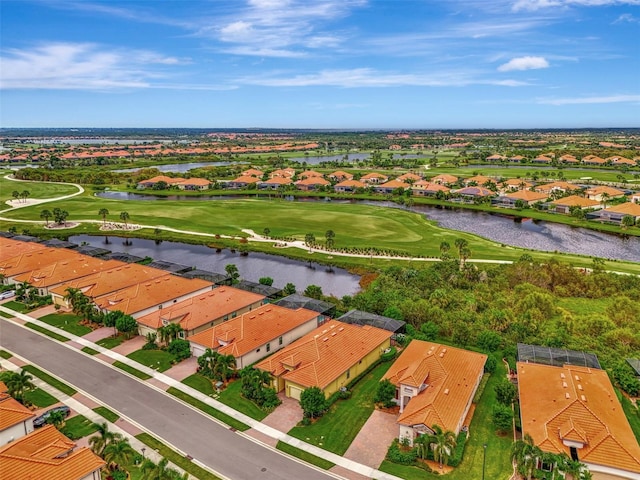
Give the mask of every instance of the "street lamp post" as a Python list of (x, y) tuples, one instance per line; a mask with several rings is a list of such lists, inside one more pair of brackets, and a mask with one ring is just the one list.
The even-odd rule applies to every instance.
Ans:
[(142, 447), (141, 450), (143, 456), (143, 460), (147, 458), (145, 456), (146, 448), (144, 447)]
[(482, 476), (482, 480), (485, 480), (485, 472), (486, 458), (486, 454), (487, 444), (483, 444), (483, 457)]

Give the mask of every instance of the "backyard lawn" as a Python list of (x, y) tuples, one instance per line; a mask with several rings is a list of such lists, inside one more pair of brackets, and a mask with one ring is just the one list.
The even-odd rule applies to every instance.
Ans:
[(55, 313), (40, 317), (39, 320), (77, 336), (83, 336), (92, 331), (90, 327), (81, 324), (78, 322), (82, 321), (82, 317), (73, 314), (65, 313), (61, 314)]
[(264, 411), (252, 402), (246, 399), (240, 393), (241, 383), (239, 379), (231, 383), (219, 394), (216, 393), (210, 380), (203, 376), (198, 374), (194, 374), (185, 379), (181, 382), (209, 396), (216, 394), (216, 399), (222, 403), (254, 419), (259, 421), (265, 418), (268, 413)]
[(379, 381), (392, 364), (392, 362), (384, 362), (376, 367), (357, 383), (352, 392), (352, 396), (347, 400), (338, 400), (325, 415), (311, 425), (305, 426), (297, 426), (288, 432), (292, 436), (342, 456), (374, 410), (373, 400)]
[(158, 371), (159, 372), (164, 372), (173, 366), (172, 362), (176, 359), (173, 354), (163, 350), (138, 350), (126, 356), (127, 357), (141, 364)]

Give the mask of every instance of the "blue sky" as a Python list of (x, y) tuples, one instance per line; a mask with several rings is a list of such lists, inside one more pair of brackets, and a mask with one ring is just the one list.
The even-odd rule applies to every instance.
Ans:
[(369, 128), (507, 128), (640, 127), (640, 0), (272, 0), (148, 1), (2, 0), (0, 7), (0, 124), (4, 127), (158, 127)]

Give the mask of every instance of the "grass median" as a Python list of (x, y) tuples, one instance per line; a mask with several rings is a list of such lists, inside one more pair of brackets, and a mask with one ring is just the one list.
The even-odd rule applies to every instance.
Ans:
[(53, 387), (59, 390), (69, 396), (72, 396), (78, 392), (68, 385), (49, 374), (32, 365), (27, 365), (21, 368), (28, 372), (32, 375), (39, 378)]
[(166, 392), (170, 394), (209, 415), (219, 420), (230, 427), (240, 431), (245, 431), (251, 428), (247, 425), (203, 402), (171, 386)]

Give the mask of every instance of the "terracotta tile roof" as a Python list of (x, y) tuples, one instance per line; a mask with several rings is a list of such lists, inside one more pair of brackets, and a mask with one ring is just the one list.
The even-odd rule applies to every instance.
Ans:
[(482, 354), (429, 342), (413, 340), (406, 348), (383, 377), (390, 380), (395, 386), (406, 385), (419, 388), (424, 384), (429, 385), (421, 392), (412, 398), (398, 419), (398, 423), (411, 426), (423, 424), (430, 428), (434, 423), (448, 430), (457, 432), (467, 406), (474, 395), (478, 379), (482, 375), (487, 356)]
[(263, 306), (189, 337), (189, 341), (213, 349), (217, 349), (219, 353), (236, 357), (240, 357), (302, 325), (318, 318), (319, 313), (301, 308), (294, 310), (269, 304)]
[(306, 170), (308, 171), (303, 171), (302, 173), (298, 174), (298, 178), (303, 179), (313, 177), (323, 177), (323, 174), (316, 171), (310, 170)]
[(0, 262), (19, 255), (25, 253), (41, 250), (47, 248), (47, 247), (41, 244), (33, 242), (26, 242), (15, 240), (8, 238), (0, 237)]
[(331, 178), (337, 180), (349, 180), (353, 179), (353, 175), (350, 173), (342, 171), (337, 171), (330, 174), (329, 173), (329, 178)]
[(249, 184), (254, 183), (261, 181), (261, 178), (256, 177), (252, 176), (247, 176), (243, 175), (233, 180), (231, 180), (231, 182), (236, 183), (245, 183)]
[(290, 168), (285, 168), (287, 169), (282, 169), (276, 170), (270, 173), (270, 177), (273, 179), (275, 177), (280, 177), (289, 178), (293, 177), (296, 173), (294, 169)]
[(0, 433), (6, 429), (35, 417), (35, 414), (12, 397), (6, 393), (0, 393)]
[(273, 375), (306, 387), (316, 386), (323, 389), (392, 336), (392, 332), (369, 326), (358, 326), (331, 320), (270, 357), (258, 363), (256, 367), (266, 371)]
[(374, 172), (363, 175), (360, 179), (361, 181), (366, 182), (370, 180), (376, 179), (382, 181), (386, 181), (388, 180), (388, 176), (375, 172)]
[(494, 160), (500, 161), (506, 159), (504, 158), (507, 158), (502, 155), (498, 154), (494, 154), (488, 157), (485, 159), (491, 161)]
[(247, 170), (246, 170), (241, 173), (242, 176), (248, 176), (261, 177), (265, 174), (264, 173), (263, 171), (252, 168)]
[(296, 182), (296, 185), (306, 186), (317, 185), (324, 185), (322, 186), (330, 185), (329, 181), (321, 177), (308, 177), (303, 179)]
[(113, 269), (103, 271), (77, 279), (66, 282), (64, 285), (51, 289), (51, 293), (57, 294), (61, 296), (66, 295), (66, 288), (75, 288), (79, 289), (87, 296), (94, 298), (107, 294), (126, 287), (161, 277), (171, 275), (167, 271), (137, 264), (125, 264)]
[(422, 179), (423, 178), (418, 175), (411, 173), (406, 173), (396, 178), (398, 179), (395, 180), (404, 181), (412, 181), (416, 182), (422, 180)]
[(407, 189), (411, 187), (411, 185), (407, 183), (401, 181), (397, 179), (396, 179), (384, 183), (373, 188), (383, 188), (390, 189), (388, 188), (395, 189), (400, 188)]
[(612, 212), (630, 215), (636, 217), (640, 217), (640, 204), (629, 202), (627, 202), (622, 204), (610, 207), (602, 211), (605, 212)]
[(41, 269), (22, 274), (15, 277), (15, 282), (27, 282), (33, 286), (39, 288), (44, 288), (57, 285), (103, 271), (109, 270), (126, 265), (124, 262), (113, 260), (105, 260), (83, 255), (78, 256), (67, 260), (62, 260), (48, 265)]
[(519, 190), (505, 195), (506, 197), (514, 199), (519, 199), (528, 202), (533, 202), (546, 200), (548, 196), (546, 193), (542, 193), (529, 190)]
[(206, 186), (211, 184), (211, 181), (206, 179), (200, 178), (194, 177), (196, 178), (183, 179), (179, 179), (179, 181), (174, 182), (171, 184), (182, 185), (187, 185)]
[(563, 452), (569, 454), (569, 448), (563, 444), (563, 439), (577, 441), (586, 445), (577, 451), (580, 461), (640, 473), (640, 447), (637, 442), (611, 384), (606, 371), (567, 365), (560, 367), (529, 363), (518, 362), (517, 366), (522, 426), (523, 432), (531, 435), (535, 443), (545, 450), (555, 453)]
[(552, 158), (549, 157), (545, 155), (538, 155), (531, 161), (534, 162), (539, 162), (548, 163), (552, 162)]
[(290, 177), (285, 177), (275, 176), (277, 177), (272, 177), (269, 179), (265, 181), (258, 182), (262, 185), (288, 185), (292, 183), (292, 181)]
[(52, 425), (48, 425), (0, 448), (0, 478), (7, 480), (79, 480), (102, 467), (106, 463), (86, 447), (76, 448), (76, 444), (63, 435)]
[(194, 294), (199, 291), (214, 286), (211, 282), (199, 279), (188, 279), (172, 275), (167, 275), (121, 289), (94, 299), (95, 304), (100, 308), (112, 311), (117, 310), (129, 315), (133, 315), (146, 309), (154, 307), (171, 300), (185, 295)]
[(533, 184), (529, 182), (522, 179), (512, 178), (513, 179), (508, 179), (503, 182), (502, 181), (502, 185), (507, 186), (514, 186), (519, 188), (522, 187), (526, 188), (530, 188)]
[(457, 182), (459, 178), (452, 175), (446, 174), (441, 174), (436, 176), (431, 179), (431, 182), (437, 183), (452, 184)]
[(436, 183), (432, 183), (427, 181), (420, 181), (415, 183), (410, 187), (414, 190), (430, 191), (434, 192), (441, 191), (445, 192), (445, 193), (450, 191), (450, 188), (444, 185)]
[(550, 202), (555, 205), (566, 206), (579, 206), (585, 208), (594, 207), (600, 205), (600, 202), (586, 198), (575, 195), (570, 196), (566, 197)]
[(479, 186), (471, 186), (473, 187), (468, 187), (457, 190), (454, 192), (461, 195), (476, 196), (480, 197), (491, 196), (496, 195), (496, 193), (486, 188)]
[(599, 186), (588, 189), (585, 192), (586, 195), (601, 195), (605, 193), (612, 197), (624, 195), (624, 191), (613, 187), (607, 186)]
[(580, 187), (574, 184), (568, 182), (562, 181), (552, 182), (547, 184), (537, 185), (535, 188), (536, 191), (545, 192), (550, 192), (554, 190), (571, 191), (580, 189)]
[(492, 178), (485, 176), (481, 175), (477, 175), (464, 179), (463, 182), (466, 186), (467, 185), (472, 182), (476, 182), (477, 184), (481, 186), (489, 182), (495, 183), (495, 182)]
[(620, 164), (636, 166), (636, 161), (624, 157), (618, 156), (611, 156), (613, 157), (609, 157), (605, 160), (610, 162), (614, 165), (620, 165)]
[(169, 307), (152, 312), (137, 319), (138, 323), (157, 329), (163, 325), (163, 320), (171, 322), (178, 322), (185, 330), (190, 331), (210, 322), (221, 319), (251, 305), (265, 301), (265, 296), (227, 286), (222, 286), (211, 291), (179, 302)]
[(334, 187), (338, 187), (338, 188), (342, 187), (361, 188), (366, 188), (366, 184), (357, 180), (350, 179), (352, 180), (346, 180), (336, 184)]
[(175, 178), (162, 175), (158, 176), (156, 176), (149, 179), (138, 182), (138, 184), (144, 185), (149, 184), (149, 185), (161, 182), (164, 182), (168, 184), (172, 184), (185, 179), (179, 178)]
[(594, 155), (589, 155), (587, 156), (582, 158), (582, 162), (585, 163), (599, 164), (603, 164), (607, 162), (606, 160)]
[(0, 273), (7, 277), (14, 277), (21, 274), (41, 269), (46, 266), (54, 263), (58, 261), (69, 261), (75, 258), (83, 257), (82, 255), (66, 249), (52, 248), (43, 248), (13, 257), (0, 262)]
[(579, 160), (574, 156), (569, 154), (565, 154), (559, 158), (560, 161), (566, 163), (579, 163)]

